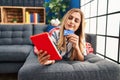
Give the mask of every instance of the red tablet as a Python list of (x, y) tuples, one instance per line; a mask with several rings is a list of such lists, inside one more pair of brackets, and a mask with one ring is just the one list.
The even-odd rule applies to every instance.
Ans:
[(50, 37), (49, 34), (50, 33), (45, 32), (38, 34), (34, 35), (33, 34), (30, 38), (32, 42), (36, 47), (38, 50), (42, 50), (47, 51), (48, 54), (50, 54), (50, 60), (61, 60), (62, 58), (62, 57), (59, 53), (56, 47), (53, 42), (52, 42)]

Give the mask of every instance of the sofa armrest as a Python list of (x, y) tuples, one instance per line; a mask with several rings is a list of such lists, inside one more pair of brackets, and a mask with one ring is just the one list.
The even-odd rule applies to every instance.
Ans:
[(92, 43), (91, 44), (94, 50), (94, 53), (96, 53), (96, 34), (90, 34), (87, 33), (85, 34), (86, 42)]

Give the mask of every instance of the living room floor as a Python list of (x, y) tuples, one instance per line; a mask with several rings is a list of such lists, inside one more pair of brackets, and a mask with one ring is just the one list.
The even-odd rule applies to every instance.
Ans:
[(0, 74), (0, 80), (17, 80), (17, 74), (15, 73), (13, 74)]

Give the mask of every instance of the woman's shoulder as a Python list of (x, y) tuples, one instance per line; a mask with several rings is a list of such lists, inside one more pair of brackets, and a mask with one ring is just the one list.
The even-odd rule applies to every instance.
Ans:
[(49, 34), (50, 36), (55, 33), (58, 33), (60, 29), (60, 27), (56, 27), (52, 29), (49, 31)]

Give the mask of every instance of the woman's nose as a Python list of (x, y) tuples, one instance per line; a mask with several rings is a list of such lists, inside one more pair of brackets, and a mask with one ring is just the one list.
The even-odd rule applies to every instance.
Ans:
[(74, 19), (73, 20), (72, 18), (71, 23), (74, 23)]

